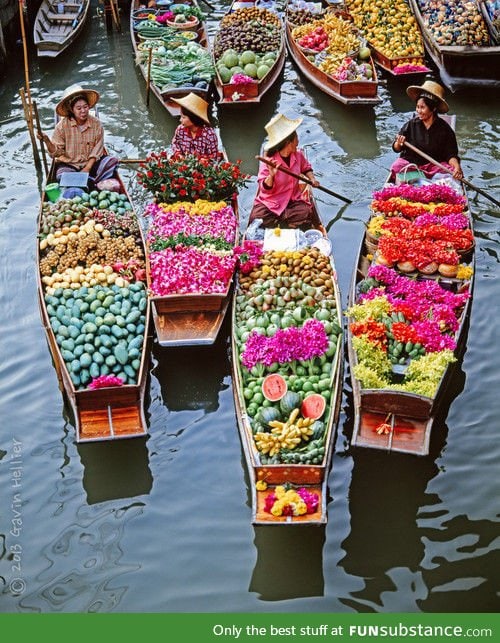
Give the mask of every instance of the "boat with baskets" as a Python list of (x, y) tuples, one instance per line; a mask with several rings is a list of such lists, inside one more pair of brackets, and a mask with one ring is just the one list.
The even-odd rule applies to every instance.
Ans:
[(411, 9), (406, 0), (390, 0), (381, 7), (377, 6), (372, 0), (346, 0), (345, 8), (352, 16), (355, 24), (363, 34), (371, 51), (373, 59), (376, 65), (392, 77), (405, 79), (414, 78), (431, 71), (425, 62), (425, 49), (422, 34)]
[[(58, 182), (49, 183), (41, 200), (38, 222), (37, 251), (37, 280), (39, 309), (60, 388), (69, 407), (76, 430), (76, 442), (92, 442), (144, 436), (147, 432), (144, 403), (150, 355), (149, 346), (149, 310), (145, 280), (145, 244), (141, 229), (123, 181), (118, 177), (111, 189), (95, 190), (63, 198)], [(55, 180), (53, 167), (47, 181)]]
[(245, 1), (238, 0), (233, 2), (221, 21), (213, 41), (213, 55), (216, 72), (215, 77), (215, 87), (218, 94), (218, 104), (222, 106), (228, 105), (241, 106), (260, 103), (267, 92), (277, 83), (284, 66), (286, 53), (282, 20), (277, 13), (260, 6), (255, 0)]
[(491, 29), (492, 24), (486, 21), (479, 3), (442, 0), (429, 4), (418, 0), (408, 0), (421, 30), (428, 54), (438, 68), (443, 83), (453, 91), (462, 87), (475, 86), (496, 87), (500, 86), (500, 45)]
[(90, 5), (90, 0), (42, 0), (35, 18), (33, 30), (33, 37), (38, 57), (43, 58), (54, 58), (58, 56), (70, 46), (81, 33), (89, 15)]
[(293, 3), (288, 3), (286, 11), (285, 29), (287, 48), (292, 59), (304, 76), (323, 92), (342, 103), (349, 105), (375, 105), (381, 102), (378, 92), (378, 77), (370, 51), (363, 46), (363, 39), (350, 14), (331, 6), (317, 3), (315, 10), (297, 9)]
[(459, 184), (443, 177), (433, 182), (387, 184), (373, 195), (370, 218), (359, 249), (349, 295), (347, 342), (354, 402), (354, 425), (352, 445), (420, 455), (428, 455), (432, 427), (438, 414), (443, 411), (443, 402), (457, 363), (464, 352), (472, 297), (474, 266), (474, 238), (468, 201)]
[(312, 229), (305, 233), (290, 229), (249, 230), (241, 247), (240, 263), (232, 311), (232, 357), (233, 389), (238, 426), (249, 477), (253, 524), (273, 525), (308, 525), (327, 523), (327, 482), (342, 391), (343, 356), (341, 301), (330, 243), (323, 231)]
[(181, 107), (171, 99), (180, 98), (194, 92), (208, 102), (213, 86), (214, 72), (206, 26), (202, 12), (196, 0), (188, 0), (181, 4), (163, 3), (159, 2), (156, 8), (141, 8), (139, 0), (132, 0), (130, 11), (130, 34), (137, 65), (146, 83), (146, 92), (151, 91), (172, 116), (179, 116)]

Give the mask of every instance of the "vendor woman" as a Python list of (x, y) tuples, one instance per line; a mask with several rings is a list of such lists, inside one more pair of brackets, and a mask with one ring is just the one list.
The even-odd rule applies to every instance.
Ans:
[(416, 104), (416, 115), (403, 126), (394, 141), (392, 147), (394, 151), (400, 153), (399, 158), (391, 165), (391, 180), (395, 180), (397, 174), (403, 171), (408, 165), (416, 165), (429, 178), (443, 170), (431, 162), (425, 162), (421, 156), (404, 145), (406, 141), (449, 169), (455, 179), (459, 180), (463, 178), (463, 173), (461, 168), (456, 137), (453, 128), (439, 115), (448, 112), (449, 108), (444, 98), (445, 93), (442, 86), (431, 80), (426, 80), (422, 86), (409, 86), (406, 93)]

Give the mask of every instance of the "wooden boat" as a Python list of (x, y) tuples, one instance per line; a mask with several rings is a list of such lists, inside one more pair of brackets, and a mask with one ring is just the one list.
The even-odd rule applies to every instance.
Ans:
[(487, 25), (489, 30), (492, 35), (493, 43), (497, 45), (500, 44), (500, 10), (493, 10), (491, 6), (492, 3), (488, 3), (481, 0), (476, 0), (481, 10), (482, 15)]
[[(190, 93), (195, 93), (208, 102), (210, 94), (213, 89), (213, 70), (209, 48), (209, 41), (204, 19), (191, 27), (186, 23), (178, 23), (174, 29), (172, 21), (163, 21), (170, 5), (160, 6), (156, 9), (141, 9), (139, 0), (132, 0), (130, 7), (130, 31), (133, 49), (139, 69), (149, 89), (172, 116), (178, 116), (181, 108), (171, 99), (183, 97)], [(201, 50), (200, 54), (204, 61), (203, 70), (193, 63), (186, 63), (180, 55), (181, 47), (194, 42)], [(177, 78), (169, 81), (162, 79), (163, 69), (172, 69)], [(196, 0), (188, 0), (182, 4), (191, 7), (202, 15), (201, 10)]]
[[(374, 63), (391, 76), (398, 78), (414, 77), (431, 71), (425, 64), (425, 50), (422, 35), (408, 3), (391, 0), (385, 4), (382, 15), (374, 21), (374, 11), (379, 12), (379, 7), (375, 9), (372, 0), (364, 0), (360, 3), (352, 0), (347, 0), (344, 7), (352, 16), (355, 24), (367, 39), (367, 43), (371, 50)], [(396, 24), (404, 25), (404, 30), (393, 30)]]
[(80, 34), (89, 15), (90, 0), (42, 0), (34, 22), (34, 43), (36, 47), (38, 57), (55, 58), (69, 47)]
[[(310, 14), (306, 23), (298, 25), (292, 22), (293, 14), (288, 9), (285, 28), (287, 48), (292, 59), (305, 77), (323, 92), (342, 103), (349, 105), (375, 105), (381, 102), (378, 92), (378, 77), (371, 55), (358, 64), (357, 57), (362, 44), (359, 33), (352, 21), (352, 17), (344, 11), (340, 11), (327, 7), (320, 15)], [(306, 42), (301, 38), (317, 27), (323, 30), (324, 48), (319, 50), (317, 44), (313, 50), (298, 41)], [(327, 51), (326, 46), (330, 49), (334, 46), (335, 42), (336, 52)], [(365, 79), (356, 79), (362, 71)]]
[[(244, 1), (233, 1), (228, 11), (222, 19), (213, 41), (213, 56), (216, 69), (215, 87), (219, 97), (218, 104), (240, 106), (258, 104), (271, 87), (275, 85), (284, 67), (286, 53), (281, 18), (275, 13), (260, 6), (256, 0)], [(227, 64), (223, 54), (231, 48), (234, 66)], [(236, 73), (244, 75), (247, 79), (237, 83), (233, 77)], [(265, 65), (268, 70), (263, 77), (257, 76), (257, 71)], [(254, 67), (251, 78), (245, 70), (246, 64)], [(266, 34), (265, 45), (260, 45), (260, 37), (261, 33)], [(248, 58), (248, 51), (252, 51), (256, 58)], [(247, 59), (255, 62), (244, 63)], [(242, 53), (247, 57), (242, 59)], [(233, 68), (238, 71), (232, 73)]]
[[(482, 13), (476, 4), (469, 3), (466, 11), (475, 11), (474, 17), (478, 19), (477, 24), (481, 26), (483, 38), (474, 37), (474, 44), (453, 44), (456, 40), (449, 44), (440, 44), (428, 23), (424, 12), (418, 0), (408, 0), (423, 35), (426, 48), (429, 55), (439, 70), (442, 81), (448, 88), (453, 90), (469, 86), (485, 86), (496, 87), (500, 86), (500, 46), (496, 44), (493, 34), (489, 31), (486, 22), (481, 22)], [(456, 6), (450, 4), (446, 10), (453, 12)]]
[[(149, 309), (145, 284), (126, 274), (134, 269), (128, 257), (145, 257), (145, 242), (123, 181), (119, 178), (119, 192), (98, 192), (71, 199), (61, 199), (51, 204), (47, 194), (55, 200), (58, 196), (58, 184), (49, 184), (42, 198), (38, 222), (37, 257), (37, 279), (39, 308), (60, 388), (72, 413), (77, 442), (91, 442), (144, 436), (147, 432), (144, 402), (149, 360)], [(88, 223), (95, 203), (103, 208), (103, 196), (112, 199), (129, 219), (129, 237), (135, 239), (128, 247), (130, 252), (126, 253), (122, 242), (114, 256), (122, 258), (125, 270), (108, 265), (100, 270), (95, 266), (90, 268), (94, 277), (88, 281), (83, 276), (95, 251), (94, 243), (104, 243), (104, 239), (116, 239), (115, 230), (106, 222), (100, 227), (110, 230), (109, 237), (100, 236), (99, 227)], [(73, 269), (55, 273), (57, 259), (51, 245), (55, 238), (73, 240), (90, 235), (94, 238), (86, 250), (78, 246), (78, 264)], [(77, 263), (70, 260), (67, 247), (58, 257), (69, 266)], [(105, 380), (104, 376), (119, 376), (120, 380)], [(97, 193), (102, 201), (93, 200)], [(48, 180), (54, 177), (53, 167)]]
[[(462, 215), (466, 228), (459, 233), (468, 238), (457, 251), (460, 263), (458, 273), (455, 267), (431, 262), (419, 269), (403, 257), (394, 267), (380, 269), (380, 265), (393, 263), (386, 260), (380, 247), (382, 243), (371, 232), (375, 219), (384, 209), (384, 201), (399, 194), (400, 187), (387, 183), (371, 204), (372, 216), (360, 246), (350, 288), (348, 316), (348, 348), (354, 403), (354, 425), (352, 445), (419, 455), (428, 455), (431, 432), (436, 416), (442, 411), (443, 401), (457, 361), (464, 352), (473, 285), (474, 245), (471, 219), (465, 195), (440, 186), (439, 182), (434, 185), (411, 186), (403, 185), (407, 206), (394, 206), (392, 211), (410, 206), (413, 200), (429, 204), (430, 190), (448, 189), (448, 193), (434, 193), (434, 201), (441, 204), (446, 199), (450, 206), (445, 205), (442, 212), (447, 211)], [(384, 303), (384, 312), (371, 317), (368, 309), (361, 307), (363, 294), (384, 284), (393, 299), (390, 307)], [(448, 319), (439, 326), (439, 302), (446, 301)], [(432, 383), (425, 378), (425, 370), (433, 360), (437, 375)], [(436, 318), (435, 340), (431, 341), (423, 324), (433, 325)], [(396, 274), (400, 280), (398, 294), (388, 283)], [(387, 236), (382, 251), (391, 253), (391, 239)], [(421, 313), (414, 313), (415, 299), (420, 296)], [(410, 233), (400, 233), (397, 243), (410, 239)], [(368, 326), (362, 325), (371, 322), (372, 341), (367, 341)], [(420, 211), (439, 211), (430, 206), (420, 206)], [(386, 349), (374, 350), (376, 340)], [(384, 294), (376, 289), (367, 299), (373, 299), (375, 293)], [(412, 284), (404, 295), (404, 283)], [(395, 225), (397, 217), (385, 219)], [(419, 331), (414, 334), (414, 321), (418, 325)], [(437, 346), (450, 349), (441, 353)], [(378, 227), (384, 219), (378, 219)]]
[[(147, 246), (147, 268), (152, 317), (154, 324), (158, 342), (162, 347), (171, 347), (201, 345), (212, 345), (215, 341), (223, 322), (230, 303), (233, 286), (234, 260), (231, 264), (231, 272), (222, 291), (218, 288), (212, 292), (202, 291), (195, 291), (185, 292), (166, 294), (162, 295), (156, 294), (153, 285), (151, 265), (153, 252), (151, 244), (152, 232), (154, 228), (154, 216), (148, 233)], [(234, 247), (238, 244), (239, 232), (238, 204), (236, 197), (225, 210), (231, 210), (224, 215), (229, 223), (225, 234), (232, 233), (231, 242)], [(164, 210), (159, 210), (160, 216), (169, 211), (167, 203)], [(177, 264), (181, 261), (173, 256), (169, 259)], [(221, 217), (220, 211), (214, 213), (214, 217)], [(195, 275), (191, 279), (195, 284)]]
[[(233, 388), (238, 426), (249, 477), (253, 523), (271, 525), (302, 525), (323, 524), (327, 522), (327, 480), (332, 454), (335, 429), (341, 400), (343, 364), (341, 302), (330, 242), (319, 229), (305, 232), (306, 245), (298, 248), (305, 236), (292, 229), (270, 230), (264, 231), (264, 241), (251, 241), (249, 231), (242, 248), (249, 258), (240, 264), (232, 311), (232, 360)], [(308, 345), (307, 332), (322, 338), (316, 349), (308, 352), (309, 363), (294, 361), (301, 356), (298, 347)], [(264, 341), (270, 359), (277, 359), (266, 367), (254, 349), (255, 341)], [(290, 444), (287, 440), (288, 431), (298, 432), (305, 421), (312, 433)], [(297, 339), (295, 352), (278, 355), (293, 336)], [(298, 494), (304, 501), (300, 515), (296, 515), (300, 499), (292, 494)]]

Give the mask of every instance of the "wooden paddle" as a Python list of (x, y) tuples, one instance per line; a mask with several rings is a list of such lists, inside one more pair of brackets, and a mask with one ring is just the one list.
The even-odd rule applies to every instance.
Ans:
[(128, 159), (124, 158), (119, 160), (119, 163), (124, 164), (136, 164), (145, 163), (146, 161), (146, 159)]
[(150, 89), (151, 81), (151, 75), (152, 53), (152, 47), (149, 47), (148, 59), (147, 68), (147, 78), (146, 99), (146, 106), (150, 107), (149, 106)]
[[(42, 135), (42, 130), (38, 111), (36, 101), (33, 100), (32, 104), (35, 117), (35, 120), (38, 134)], [(41, 137), (41, 144), (42, 158), (46, 176), (48, 176), (49, 171), (46, 154), (44, 141)]]
[(257, 154), (256, 159), (263, 162), (268, 165), (274, 167), (278, 170), (282, 172), (298, 179), (303, 182), (343, 201), (346, 203), (351, 204), (352, 202), (351, 200), (321, 185), (314, 186), (311, 180), (304, 176), (296, 173), (290, 170), (286, 167), (279, 165), (275, 166), (274, 162), (265, 157), (258, 155)]
[[(440, 168), (444, 172), (453, 175), (453, 172), (449, 168), (438, 162), (434, 159), (421, 150), (405, 140), (404, 145), (431, 163), (435, 165)], [(474, 185), (466, 179), (462, 178), (461, 179), (457, 179), (467, 186), (486, 197), (498, 206), (500, 206), (500, 202), (483, 190)]]

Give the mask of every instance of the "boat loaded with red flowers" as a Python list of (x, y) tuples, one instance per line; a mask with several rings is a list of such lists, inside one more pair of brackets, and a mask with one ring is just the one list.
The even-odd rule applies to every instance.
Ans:
[(372, 194), (371, 213), (352, 280), (348, 311), (348, 346), (354, 401), (355, 417), (352, 441), (353, 445), (424, 455), (428, 453), (431, 430), (453, 368), (463, 351), (472, 291), (474, 263), (474, 239), (467, 197), (454, 183), (446, 180), (432, 183), (387, 185)]
[(343, 354), (341, 322), (341, 302), (330, 242), (319, 230), (310, 230), (305, 233), (289, 229), (267, 229), (251, 239), (249, 231), (239, 250), (238, 278), (233, 303), (232, 353), (233, 357), (233, 388), (239, 429), (251, 486), (253, 524), (320, 524), (326, 522), (327, 481), (342, 390)]
[(145, 213), (149, 220), (147, 239), (147, 266), (149, 295), (152, 307), (152, 315), (159, 344), (165, 346), (211, 344), (215, 341), (228, 307), (237, 257), (234, 250), (239, 238), (239, 226), (237, 202), (237, 188), (247, 180), (237, 163), (233, 164), (223, 158), (218, 159), (195, 156), (169, 155), (163, 151), (150, 154), (139, 170), (138, 179), (142, 186), (154, 194), (155, 198), (146, 206)]

